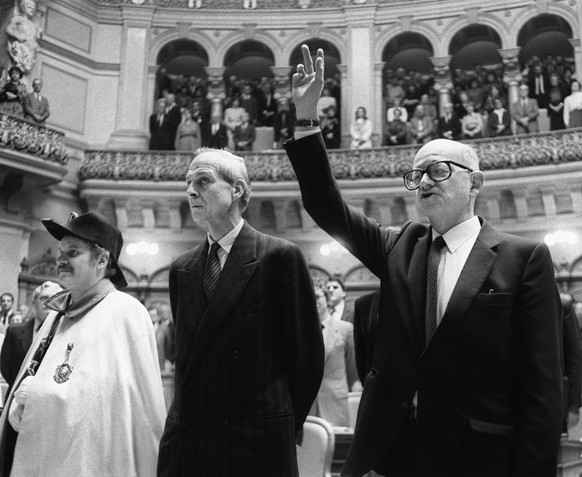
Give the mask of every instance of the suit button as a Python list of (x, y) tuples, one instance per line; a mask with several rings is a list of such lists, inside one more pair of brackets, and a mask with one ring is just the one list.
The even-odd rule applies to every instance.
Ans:
[(372, 368), (371, 368), (368, 374), (371, 376), (376, 376), (378, 373), (376, 369)]
[(238, 351), (234, 351), (233, 354), (233, 359), (237, 359), (238, 357)]
[(228, 422), (229, 423), (228, 419), (226, 419), (222, 422), (222, 426), (220, 427), (225, 428), (229, 427), (228, 426)]

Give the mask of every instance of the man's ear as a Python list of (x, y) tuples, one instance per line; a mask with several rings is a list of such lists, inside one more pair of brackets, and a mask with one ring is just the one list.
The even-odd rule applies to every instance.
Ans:
[(245, 190), (244, 185), (244, 181), (241, 179), (237, 179), (234, 184), (233, 187), (234, 191), (233, 192), (233, 199), (236, 199), (240, 200), (244, 194)]
[(471, 187), (470, 189), (472, 194), (477, 195), (479, 194), (482, 187), (484, 183), (485, 177), (483, 172), (481, 171), (476, 171), (471, 174)]

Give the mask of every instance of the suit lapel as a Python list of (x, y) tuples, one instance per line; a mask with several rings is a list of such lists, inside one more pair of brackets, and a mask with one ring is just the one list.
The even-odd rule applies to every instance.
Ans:
[[(257, 232), (245, 223), (233, 245), (217, 283), (216, 289), (203, 314), (191, 347), (190, 356), (184, 377), (185, 381), (207, 353), (222, 329), (228, 318), (232, 316), (233, 310), (244, 292), (259, 263), (256, 258), (257, 240)], [(195, 287), (202, 291), (202, 281), (200, 276), (200, 285)]]
[(456, 285), (453, 291), (441, 322), (435, 334), (435, 338), (439, 334), (439, 330), (443, 331), (463, 318), (482, 286), (497, 258), (497, 253), (492, 250), (493, 247), (500, 243), (500, 238), (498, 233), (485, 221), (483, 221), (482, 228), (462, 270)]

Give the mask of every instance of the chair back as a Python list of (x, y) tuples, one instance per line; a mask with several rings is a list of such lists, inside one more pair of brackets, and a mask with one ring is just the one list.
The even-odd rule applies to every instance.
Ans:
[(303, 438), (301, 446), (297, 446), (297, 456), (299, 472), (299, 477), (331, 477), (331, 465), (334, 451), (335, 439), (332, 425), (328, 422), (318, 417), (312, 416), (308, 416), (303, 427)]

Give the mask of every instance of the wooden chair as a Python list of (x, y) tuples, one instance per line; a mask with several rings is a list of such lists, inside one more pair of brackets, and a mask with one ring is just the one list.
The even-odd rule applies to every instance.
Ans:
[(299, 477), (331, 477), (331, 465), (333, 456), (335, 441), (334, 433), (332, 425), (328, 422), (318, 417), (312, 416), (308, 416), (303, 427), (303, 440), (301, 446), (297, 446), (297, 456), (299, 472)]

